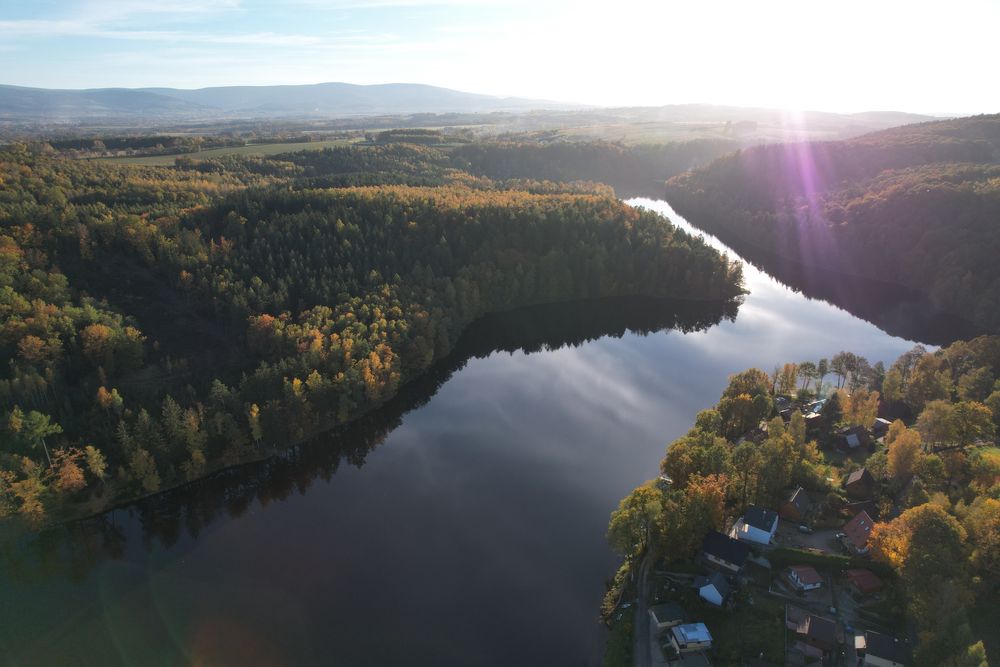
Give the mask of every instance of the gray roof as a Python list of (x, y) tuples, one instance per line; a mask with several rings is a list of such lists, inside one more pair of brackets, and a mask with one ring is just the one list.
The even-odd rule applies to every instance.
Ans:
[(650, 611), (654, 616), (657, 623), (662, 623), (674, 621), (682, 622), (686, 617), (685, 611), (680, 605), (670, 602), (666, 602), (651, 606)]
[(787, 500), (802, 512), (809, 508), (811, 502), (809, 496), (800, 485), (791, 495)]
[(723, 599), (727, 598), (731, 590), (730, 586), (725, 577), (719, 572), (713, 572), (706, 577), (698, 579), (703, 579), (703, 583), (700, 587), (710, 584), (714, 586)]
[(830, 644), (836, 644), (836, 625), (832, 620), (822, 617), (809, 614), (800, 622), (797, 629), (797, 633)]
[(705, 624), (700, 622), (677, 626), (673, 629), (673, 633), (685, 644), (704, 642), (713, 640)]
[(886, 659), (895, 663), (906, 664), (912, 661), (911, 648), (909, 642), (886, 635), (871, 631), (865, 632), (866, 654)]
[(778, 516), (775, 511), (759, 507), (755, 505), (749, 505), (744, 513), (743, 518), (744, 523), (766, 532), (770, 532), (776, 521)]
[(704, 539), (702, 547), (703, 552), (737, 567), (742, 567), (750, 552), (750, 548), (744, 543), (713, 530), (708, 533)]

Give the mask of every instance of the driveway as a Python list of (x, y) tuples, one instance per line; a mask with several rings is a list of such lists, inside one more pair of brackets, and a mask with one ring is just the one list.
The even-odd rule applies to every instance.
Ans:
[(798, 532), (797, 524), (782, 520), (779, 524), (775, 537), (775, 542), (780, 546), (794, 548), (807, 548), (818, 549), (825, 552), (837, 554), (841, 553), (838, 541), (835, 536), (838, 531), (834, 529), (817, 530), (810, 534)]

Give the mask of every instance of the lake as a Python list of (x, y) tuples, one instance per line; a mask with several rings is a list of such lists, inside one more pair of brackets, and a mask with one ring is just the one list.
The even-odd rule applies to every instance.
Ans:
[[(731, 374), (755, 365), (767, 371), (787, 361), (819, 360), (846, 349), (887, 365), (915, 343), (892, 335), (824, 301), (808, 299), (747, 264), (744, 275), (749, 293), (739, 308), (633, 298), (533, 308), (487, 318), (470, 328), (453, 355), (375, 414), (274, 459), (225, 471), (199, 483), (3, 548), (0, 563), (0, 654), (8, 664), (72, 664), (595, 665), (602, 659), (605, 633), (597, 618), (605, 584), (619, 564), (604, 539), (609, 514), (633, 487), (656, 475), (666, 444), (689, 429), (697, 412), (715, 403)], [(652, 208), (692, 231), (663, 201), (640, 199), (630, 203)]]

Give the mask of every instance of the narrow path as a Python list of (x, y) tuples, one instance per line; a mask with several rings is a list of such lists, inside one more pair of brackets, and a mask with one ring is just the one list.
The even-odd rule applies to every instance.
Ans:
[(644, 556), (639, 569), (637, 587), (637, 598), (635, 607), (636, 613), (634, 626), (633, 663), (635, 667), (650, 667), (651, 663), (650, 646), (650, 626), (647, 603), (647, 577), (649, 566), (649, 556), (647, 552)]

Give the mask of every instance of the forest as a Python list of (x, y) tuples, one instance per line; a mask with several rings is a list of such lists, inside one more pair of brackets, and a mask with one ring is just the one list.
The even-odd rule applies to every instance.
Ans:
[(988, 331), (1000, 330), (1000, 274), (995, 259), (1000, 253), (1000, 236), (995, 225), (1000, 218), (1000, 114), (902, 126), (845, 141), (773, 145), (744, 149), (667, 182), (666, 194), (676, 210), (739, 250), (752, 249), (765, 254), (764, 267), (781, 259), (794, 261), (805, 271), (827, 269), (906, 286), (929, 298), (936, 307), (961, 316)]
[(13, 144), (0, 151), (0, 347), (8, 362), (0, 373), (0, 517), (33, 527), (178, 485), (236, 463), (265, 458), (295, 442), (366, 414), (449, 354), (464, 329), (483, 315), (533, 304), (628, 295), (730, 302), (743, 293), (740, 267), (655, 214), (623, 205), (607, 186), (580, 181), (560, 184), (523, 174), (494, 179), (485, 174), (488, 159), (471, 160), (434, 147), (395, 142), (390, 134), (377, 143), (263, 157), (231, 155), (200, 161), (195, 154), (178, 159), (174, 167), (147, 167), (68, 158), (47, 144)]
[[(984, 336), (931, 352), (918, 345), (887, 367), (846, 351), (824, 359), (785, 364), (769, 372), (753, 368), (732, 376), (717, 405), (699, 413), (691, 431), (668, 446), (659, 471), (671, 479), (669, 486), (656, 479), (634, 490), (611, 516), (607, 539), (625, 560), (605, 599), (604, 616), (611, 620), (630, 576), (646, 556), (663, 570), (691, 565), (708, 530), (724, 530), (751, 505), (775, 509), (797, 486), (805, 490), (817, 507), (811, 523), (840, 526), (845, 516), (853, 516), (851, 500), (839, 481), (864, 467), (875, 481), (867, 509), (876, 519), (870, 534), (870, 560), (849, 559), (836, 553), (818, 555), (780, 545), (763, 554), (774, 563), (809, 562), (830, 567), (835, 577), (846, 566), (874, 569), (893, 583), (883, 613), (903, 615), (897, 628), (904, 639), (914, 627), (916, 665), (984, 666), (996, 651), (997, 598), (1000, 593), (1000, 388), (1000, 336)], [(734, 665), (769, 648), (761, 637), (782, 627), (781, 620), (762, 620), (759, 636), (718, 643), (712, 662)], [(890, 424), (881, 437), (847, 456), (837, 445), (839, 435), (850, 429), (872, 430), (878, 417)], [(619, 664), (632, 649), (623, 630), (612, 632), (606, 664)], [(826, 398), (816, 419), (806, 417), (817, 398)], [(780, 654), (767, 656), (772, 662), (784, 659)]]

